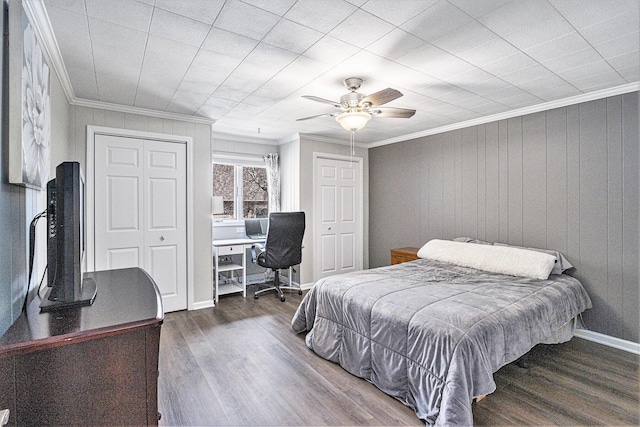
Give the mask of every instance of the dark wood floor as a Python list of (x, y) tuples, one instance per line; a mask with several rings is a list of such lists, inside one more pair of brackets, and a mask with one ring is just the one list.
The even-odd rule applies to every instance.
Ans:
[[(216, 308), (166, 314), (162, 332), (160, 351), (159, 405), (162, 415), (161, 426), (232, 425), (333, 425), (424, 425), (408, 407), (381, 392), (371, 384), (349, 374), (337, 365), (319, 357), (305, 346), (303, 335), (297, 335), (290, 329), (290, 321), (302, 297), (294, 293), (288, 294), (284, 304), (274, 296), (265, 295), (254, 301), (252, 289), (247, 299), (237, 296), (222, 298)], [(474, 405), (474, 423), (481, 425), (640, 425), (640, 390), (638, 356), (576, 338), (568, 343), (552, 346), (538, 346), (530, 352), (529, 367), (525, 369), (513, 364), (504, 367), (494, 375), (497, 391)]]

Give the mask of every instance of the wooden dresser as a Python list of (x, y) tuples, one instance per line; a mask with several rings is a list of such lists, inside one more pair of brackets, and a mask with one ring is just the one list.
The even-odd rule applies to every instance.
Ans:
[(36, 298), (28, 305), (28, 315), (22, 314), (0, 339), (0, 409), (10, 409), (9, 426), (80, 425), (158, 425), (157, 387), (160, 332), (164, 316), (159, 290), (151, 278), (140, 268), (125, 269), (88, 273), (84, 276), (93, 278), (97, 285), (97, 296), (92, 306), (39, 314), (40, 299)]
[(417, 253), (420, 248), (410, 247), (406, 247), (402, 248), (396, 248), (390, 250), (391, 258), (391, 263), (392, 265), (401, 263), (411, 261), (418, 259)]

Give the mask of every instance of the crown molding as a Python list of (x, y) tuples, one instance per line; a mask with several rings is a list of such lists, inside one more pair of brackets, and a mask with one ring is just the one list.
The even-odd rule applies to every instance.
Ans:
[(219, 130), (213, 129), (212, 134), (212, 139), (222, 140), (226, 141), (248, 143), (266, 145), (279, 145), (278, 141), (270, 139), (264, 138), (260, 138), (232, 133), (224, 132)]
[(75, 99), (75, 94), (70, 82), (70, 79), (63, 61), (58, 44), (53, 32), (43, 1), (27, 0), (23, 0), (22, 4), (26, 15), (34, 29), (37, 38), (41, 45), (43, 51), (48, 63), (54, 70), (58, 76), (61, 85), (69, 103)]
[(110, 103), (76, 98), (69, 104), (76, 106), (114, 111), (131, 114), (141, 115), (166, 119), (183, 121), (201, 124), (213, 125), (215, 123), (215, 119), (210, 119), (210, 118), (186, 115), (143, 108)]
[(460, 129), (468, 127), (502, 120), (577, 104), (627, 93), (635, 92), (640, 90), (640, 82), (634, 82), (623, 85), (587, 93), (575, 96), (522, 108), (466, 121), (460, 122), (423, 131), (383, 140), (366, 145), (371, 148), (395, 143), (423, 137)]
[[(300, 134), (300, 139), (302, 139), (319, 142), (330, 143), (341, 145), (350, 146), (350, 141), (336, 138), (318, 135), (312, 134), (308, 134)], [(356, 141), (354, 145), (360, 148), (367, 148), (371, 147), (370, 143), (364, 143)]]
[(277, 140), (275, 145), (282, 145), (291, 142), (299, 141), (300, 139), (300, 135), (299, 133), (295, 133)]

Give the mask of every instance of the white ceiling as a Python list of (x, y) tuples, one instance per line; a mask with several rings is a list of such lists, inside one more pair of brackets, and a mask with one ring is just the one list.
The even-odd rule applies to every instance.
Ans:
[(375, 143), (432, 129), (640, 81), (639, 0), (227, 0), (43, 0), (75, 101), (96, 101), (108, 105), (213, 119), (215, 131), (271, 141), (285, 140), (296, 132), (347, 141), (349, 136), (331, 116), (299, 122), (295, 119), (334, 111), (332, 106), (303, 99), (301, 95), (312, 95), (336, 101), (347, 91), (342, 84), (344, 78), (354, 76), (366, 79), (360, 91), (366, 95), (391, 86), (405, 95), (385, 106), (417, 109), (416, 115), (409, 119), (374, 118), (355, 136), (360, 143)]

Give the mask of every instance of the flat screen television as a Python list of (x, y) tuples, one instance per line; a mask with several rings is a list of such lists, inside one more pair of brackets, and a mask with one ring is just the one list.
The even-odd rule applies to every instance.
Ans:
[(91, 279), (83, 279), (85, 248), (85, 187), (84, 178), (80, 164), (76, 162), (64, 162), (56, 167), (56, 177), (47, 184), (47, 237), (48, 286), (50, 287), (40, 305), (40, 311), (45, 312), (61, 310), (90, 305), (94, 302), (97, 290), (95, 282)]

